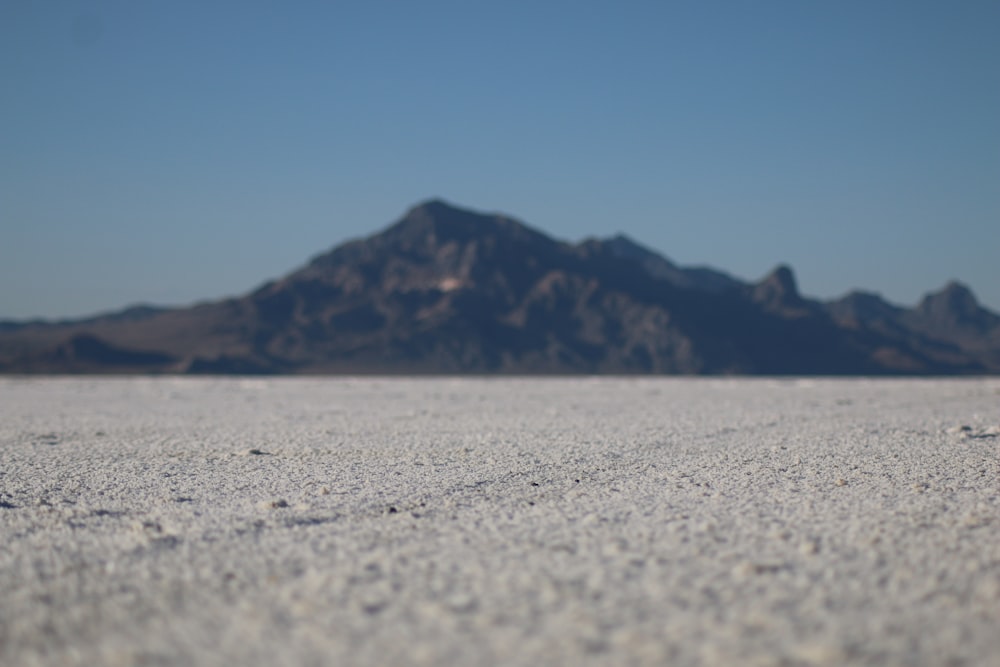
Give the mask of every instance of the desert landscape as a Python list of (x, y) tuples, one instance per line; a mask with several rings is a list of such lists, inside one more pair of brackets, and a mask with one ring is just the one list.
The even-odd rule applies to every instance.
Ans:
[(417, 3), (0, 2), (0, 79), (5, 85), (0, 161), (0, 667), (591, 667), (1000, 667), (1000, 43), (1000, 2), (727, 2)]
[(51, 378), (0, 378), (0, 665), (435, 665), (633, 664), (638, 665), (871, 665), (984, 666), (1000, 664), (1000, 379), (616, 378)]

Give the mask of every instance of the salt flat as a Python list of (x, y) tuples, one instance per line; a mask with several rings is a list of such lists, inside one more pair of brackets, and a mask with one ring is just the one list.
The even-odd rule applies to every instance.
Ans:
[(1000, 380), (626, 379), (0, 379), (0, 665), (530, 665), (567, 664), (774, 665), (1000, 665)]

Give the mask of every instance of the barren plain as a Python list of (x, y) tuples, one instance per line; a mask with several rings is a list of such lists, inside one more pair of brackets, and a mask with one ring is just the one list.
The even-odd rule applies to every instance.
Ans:
[(0, 665), (776, 665), (1000, 666), (1000, 380), (317, 378), (312, 379), (0, 378)]

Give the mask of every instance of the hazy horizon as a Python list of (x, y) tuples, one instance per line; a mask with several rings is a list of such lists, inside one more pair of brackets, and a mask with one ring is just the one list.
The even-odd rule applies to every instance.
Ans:
[(435, 196), (474, 210), (503, 212), (566, 242), (621, 232), (683, 266), (706, 265), (754, 282), (780, 263), (794, 268), (803, 295), (827, 301), (859, 288), (906, 307), (953, 279), (968, 285), (987, 308), (1000, 312), (1000, 40), (1000, 4), (986, 2), (793, 3), (564, 3), (476, 6), (457, 2), (304, 4), (290, 8), (258, 3), (57, 2), (0, 4), (0, 75), (7, 84), (0, 180), (0, 320), (73, 318), (117, 310), (132, 304), (180, 305), (242, 294), (346, 240), (370, 235), (399, 218), (410, 206)]

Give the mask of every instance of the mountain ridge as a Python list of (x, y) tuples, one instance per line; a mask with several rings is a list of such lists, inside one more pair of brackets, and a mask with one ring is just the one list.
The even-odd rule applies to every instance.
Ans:
[(981, 306), (967, 287), (953, 281), (912, 308), (898, 307), (871, 293), (854, 292), (827, 303), (800, 295), (792, 268), (781, 264), (757, 282), (745, 282), (710, 267), (683, 267), (622, 234), (574, 243), (560, 241), (503, 213), (478, 213), (434, 198), (411, 208), (398, 220), (370, 236), (347, 241), (313, 257), (298, 269), (235, 297), (178, 308), (137, 307), (78, 321), (51, 323), (0, 323), (0, 372), (281, 373), (526, 373), (834, 374), (959, 374), (1000, 372), (1000, 317)]

